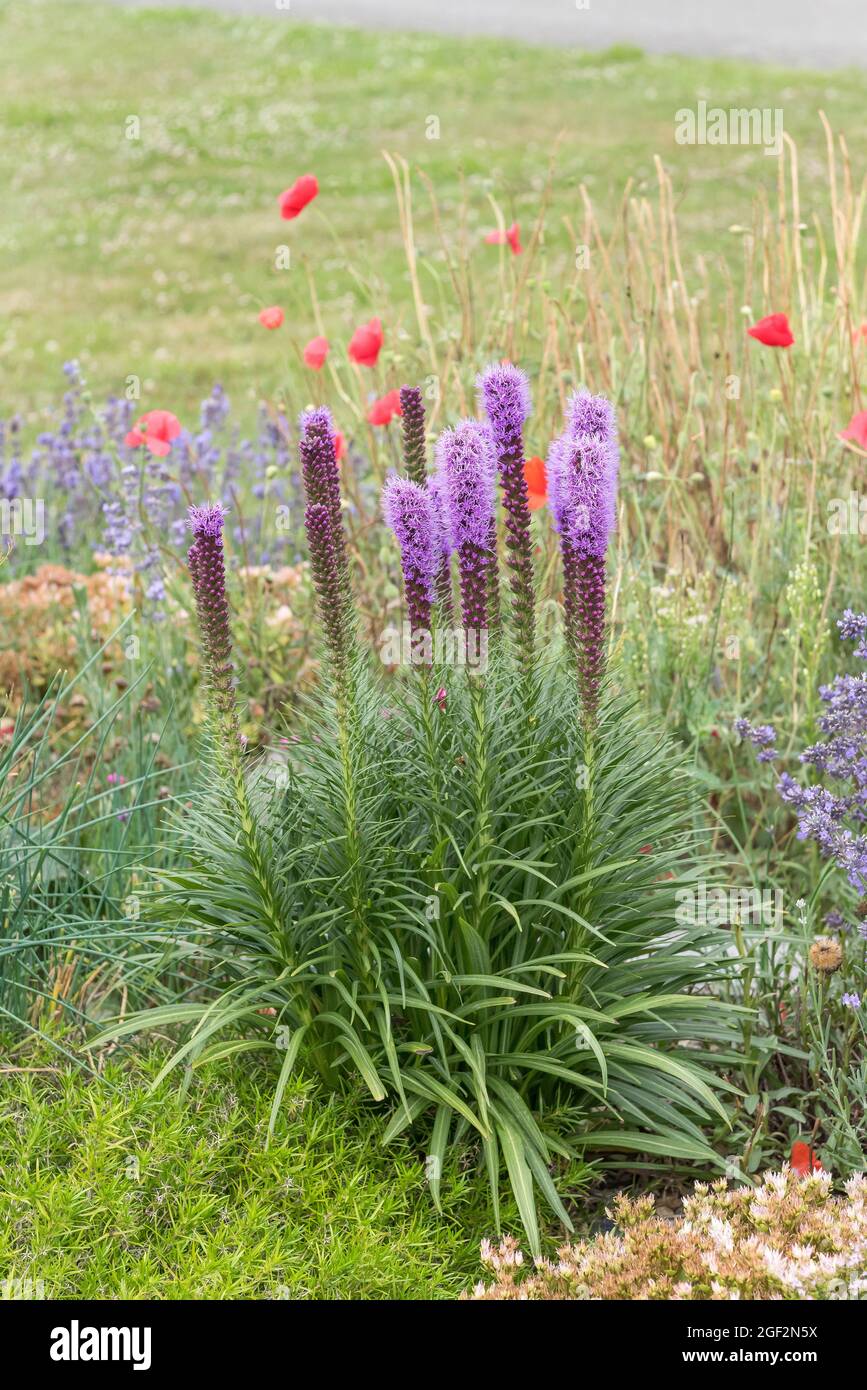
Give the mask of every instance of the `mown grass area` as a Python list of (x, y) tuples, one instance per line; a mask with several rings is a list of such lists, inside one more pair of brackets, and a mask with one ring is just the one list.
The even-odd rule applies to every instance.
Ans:
[[(190, 411), (216, 379), (255, 400), (294, 376), (304, 403), (300, 348), (316, 326), (308, 273), (315, 276), (322, 331), (344, 345), (354, 325), (376, 312), (384, 317), (388, 334), (383, 373), (415, 331), (412, 300), (384, 148), (404, 156), (435, 185), (446, 240), (468, 239), (480, 274), (478, 298), (497, 285), (499, 255), (481, 236), (496, 221), (490, 198), (528, 231), (540, 208), (550, 160), (556, 164), (539, 275), (572, 260), (583, 182), (612, 233), (624, 185), (654, 195), (656, 153), (672, 175), (686, 261), (724, 251), (736, 268), (741, 252), (731, 224), (748, 224), (756, 190), (774, 191), (777, 162), (755, 147), (681, 146), (675, 142), (675, 112), (703, 97), (711, 104), (783, 108), (785, 128), (801, 148), (802, 214), (809, 223), (825, 157), (820, 107), (858, 152), (867, 132), (862, 76), (855, 71), (822, 76), (724, 61), (647, 57), (627, 47), (601, 54), (423, 35), (366, 33), (298, 25), (288, 11), (255, 20), (197, 10), (154, 11), (50, 3), (0, 4), (0, 78), (6, 95), (0, 121), (0, 166), (5, 190), (0, 259), (0, 349), (6, 410), (42, 404), (56, 393), (62, 359), (80, 357), (97, 398), (140, 377), (143, 405)], [(417, 180), (416, 232), (422, 293), (433, 300), (447, 272), (422, 184)], [(320, 199), (293, 224), (279, 220), (276, 197), (299, 173), (314, 170), (322, 185)], [(271, 336), (257, 325), (257, 310), (274, 301), (287, 309), (289, 331)], [(290, 244), (291, 270), (275, 270), (275, 249)], [(446, 333), (434, 307), (432, 331)]]
[(109, 1063), (101, 1080), (59, 1066), (55, 1056), (19, 1056), (23, 1071), (4, 1069), (0, 1106), (0, 1269), (3, 1279), (41, 1279), (45, 1298), (273, 1299), (452, 1298), (478, 1274), (478, 1238), (490, 1232), (490, 1216), (476, 1198), (474, 1172), (455, 1173), (443, 1188), (444, 1215), (438, 1217), (426, 1189), (423, 1156), (400, 1144), (383, 1149), (376, 1119), (349, 1100), (323, 1097), (307, 1082), (291, 1080), (270, 1148), (265, 1144), (274, 1078), (253, 1066), (224, 1063), (195, 1078), (187, 1096), (173, 1082), (153, 1093), (149, 1088), (165, 1057), (155, 1052)]

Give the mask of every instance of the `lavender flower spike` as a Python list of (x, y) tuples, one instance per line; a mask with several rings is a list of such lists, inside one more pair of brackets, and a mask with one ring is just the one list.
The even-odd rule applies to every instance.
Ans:
[(213, 505), (190, 506), (189, 519), (194, 539), (188, 555), (188, 563), (193, 585), (205, 676), (208, 686), (212, 711), (218, 727), (230, 747), (237, 751), (239, 735), (237, 710), (233, 678), (232, 649), (229, 610), (225, 584), (225, 566), (222, 535), (226, 511), (220, 502)]
[(513, 620), (522, 663), (528, 668), (532, 664), (535, 631), (534, 612), (535, 598), (528, 493), (524, 470), (523, 425), (531, 410), (529, 383), (524, 373), (509, 363), (489, 367), (477, 380), (479, 398), (490, 421), (505, 506), (507, 559), (511, 573)]
[(435, 595), (435, 580), (441, 564), (442, 551), (439, 535), (439, 523), (433, 501), (427, 490), (414, 481), (393, 475), (386, 481), (382, 495), (382, 509), (385, 520), (396, 536), (400, 549), (407, 606), (412, 634), (430, 631), (431, 608)]
[(613, 409), (605, 399), (579, 392), (568, 404), (572, 421), (593, 427), (589, 433), (570, 428), (551, 445), (547, 467), (549, 500), (560, 542), (564, 569), (564, 602), (566, 638), (578, 666), (579, 688), (586, 717), (591, 723), (595, 718), (604, 663), (605, 590), (605, 558), (616, 517), (617, 474), (619, 458)]
[(488, 569), (490, 558), (490, 540), (494, 503), (496, 465), (491, 435), (487, 427), (477, 420), (466, 420), (441, 435), (436, 448), (437, 488), (442, 507), (445, 530), (451, 547), (458, 555), (463, 624), (467, 632), (487, 633), (488, 615)]

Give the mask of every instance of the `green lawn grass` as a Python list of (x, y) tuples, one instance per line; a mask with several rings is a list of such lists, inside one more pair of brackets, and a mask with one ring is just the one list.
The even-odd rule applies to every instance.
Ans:
[[(484, 278), (486, 257), (493, 285), (499, 254), (480, 239), (495, 220), (488, 195), (530, 231), (556, 144), (556, 172), (546, 236), (549, 256), (573, 257), (573, 239), (563, 220), (580, 218), (579, 182), (584, 181), (611, 225), (624, 184), (653, 193), (655, 153), (673, 173), (686, 256), (726, 249), (736, 264), (739, 251), (728, 227), (747, 222), (757, 188), (774, 189), (777, 163), (755, 148), (681, 147), (674, 140), (675, 112), (703, 97), (713, 104), (783, 108), (786, 129), (800, 146), (803, 214), (808, 222), (825, 155), (820, 107), (860, 155), (867, 127), (862, 75), (852, 71), (823, 76), (725, 61), (648, 57), (625, 47), (603, 54), (417, 35), (362, 33), (298, 25), (287, 11), (257, 20), (198, 11), (143, 11), (54, 3), (0, 4), (0, 74), (5, 96), (0, 122), (0, 166), (5, 190), (0, 265), (0, 337), (5, 413), (56, 398), (62, 359), (80, 358), (96, 395), (123, 391), (128, 376), (141, 379), (143, 409), (159, 404), (186, 415), (217, 378), (239, 399), (271, 396), (288, 371), (298, 377), (299, 350), (314, 328), (307, 271), (314, 277), (324, 330), (342, 344), (356, 324), (378, 311), (386, 321), (390, 352), (415, 328), (391, 180), (380, 150), (399, 152), (427, 172), (437, 190), (446, 236), (458, 236), (459, 204), (466, 195), (468, 230)], [(280, 221), (276, 197), (299, 173), (311, 170), (320, 178), (321, 197), (296, 223)], [(419, 184), (416, 224), (424, 294), (444, 272), (424, 191)], [(269, 335), (256, 322), (257, 309), (274, 301), (288, 310), (288, 329)], [(276, 247), (291, 245), (290, 270), (275, 269)], [(427, 139), (432, 115), (439, 119), (439, 139)]]
[(289, 1084), (272, 1146), (265, 1148), (273, 1079), (254, 1067), (223, 1064), (196, 1078), (187, 1097), (174, 1085), (148, 1090), (163, 1058), (153, 1054), (108, 1064), (104, 1078), (89, 1080), (78, 1070), (6, 1072), (0, 1098), (0, 1279), (41, 1279), (45, 1298), (345, 1299), (453, 1297), (478, 1275), (478, 1238), (491, 1230), (489, 1215), (473, 1196), (474, 1173), (456, 1174), (443, 1186), (444, 1216), (437, 1216), (426, 1188), (422, 1156), (399, 1144), (383, 1150), (376, 1121), (347, 1100), (327, 1099), (299, 1079)]

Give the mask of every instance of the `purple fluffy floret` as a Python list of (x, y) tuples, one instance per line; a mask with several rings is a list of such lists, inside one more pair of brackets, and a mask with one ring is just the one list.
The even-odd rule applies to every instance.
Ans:
[(523, 371), (509, 363), (493, 364), (477, 376), (476, 383), (479, 403), (487, 413), (496, 441), (508, 440), (516, 435), (520, 438), (520, 431), (532, 408), (530, 388), (527, 376)]
[(496, 462), (491, 434), (487, 426), (476, 420), (463, 420), (452, 430), (445, 430), (437, 443), (436, 464), (438, 477), (437, 494), (442, 506), (443, 518), (450, 546), (455, 549), (470, 545), (484, 551), (490, 548), (491, 522), (494, 512)]
[(222, 535), (227, 510), (220, 501), (214, 504), (192, 505), (188, 508), (189, 525), (196, 538), (204, 536), (215, 537)]
[(382, 508), (384, 519), (395, 535), (400, 549), (403, 569), (408, 589), (412, 585), (430, 604), (434, 599), (435, 579), (442, 559), (442, 549), (438, 516), (429, 492), (412, 480), (393, 475), (386, 481), (382, 494)]
[(547, 468), (549, 502), (556, 530), (580, 554), (604, 557), (615, 526), (618, 460), (616, 446), (598, 436), (567, 431), (552, 443), (549, 450)]
[(617, 432), (615, 411), (611, 402), (605, 396), (589, 394), (585, 389), (572, 394), (567, 404), (567, 415), (570, 431), (575, 434), (584, 434), (596, 436), (612, 447), (617, 448)]

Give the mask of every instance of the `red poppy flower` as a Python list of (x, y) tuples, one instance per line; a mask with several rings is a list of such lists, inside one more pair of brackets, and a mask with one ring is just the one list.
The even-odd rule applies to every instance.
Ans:
[(862, 449), (867, 450), (867, 411), (856, 412), (852, 417), (846, 430), (839, 432), (838, 437), (844, 440), (851, 440), (858, 444)]
[(147, 413), (138, 420), (133, 428), (125, 437), (125, 445), (134, 448), (145, 444), (153, 455), (160, 456), (169, 455), (172, 441), (181, 433), (181, 425), (177, 417), (169, 411), (155, 410)]
[(350, 359), (358, 364), (371, 367), (375, 366), (383, 343), (383, 332), (380, 318), (376, 317), (355, 331), (349, 345), (348, 352)]
[(524, 474), (528, 491), (528, 502), (530, 510), (536, 510), (544, 506), (547, 500), (547, 480), (545, 463), (539, 456), (533, 456), (524, 462)]
[(509, 229), (496, 229), (486, 234), (484, 239), (486, 243), (496, 245), (508, 244), (514, 256), (520, 254), (523, 249), (520, 243), (520, 231), (518, 222), (513, 222)]
[(790, 1161), (792, 1169), (804, 1176), (811, 1172), (820, 1172), (824, 1170), (815, 1153), (804, 1141), (795, 1141), (792, 1146)]
[(284, 314), (282, 310), (279, 306), (269, 306), (260, 311), (258, 318), (261, 325), (267, 329), (272, 330), (278, 329), (284, 321)]
[(342, 432), (336, 430), (334, 438), (335, 458), (338, 462), (347, 454), (347, 446), (345, 438)]
[(867, 322), (862, 321), (862, 323), (854, 329), (852, 331), (852, 339), (853, 343), (857, 344), (859, 340), (867, 340)]
[(319, 336), (310, 340), (306, 345), (303, 351), (303, 359), (306, 365), (315, 370), (321, 370), (330, 349), (329, 341), (325, 337)]
[(317, 195), (319, 191), (318, 182), (315, 176), (311, 174), (305, 174), (297, 179), (294, 184), (280, 195), (279, 204), (282, 218), (288, 220), (295, 219)]
[(399, 392), (396, 388), (374, 402), (369, 411), (367, 417), (370, 424), (377, 426), (384, 426), (390, 423), (395, 416), (402, 416), (402, 411)]
[(763, 318), (747, 330), (748, 334), (764, 345), (772, 347), (790, 347), (795, 341), (789, 325), (787, 315), (783, 313), (774, 313)]

